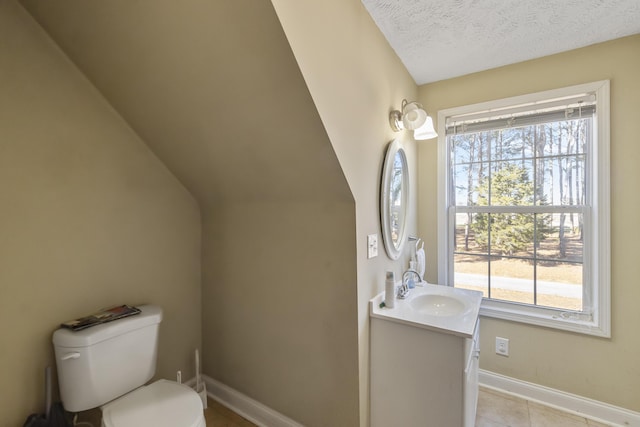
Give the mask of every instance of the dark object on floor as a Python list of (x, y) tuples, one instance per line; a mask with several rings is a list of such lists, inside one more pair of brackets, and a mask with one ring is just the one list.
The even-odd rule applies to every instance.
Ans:
[(33, 414), (28, 417), (23, 427), (72, 427), (60, 402), (58, 402), (51, 407), (48, 417), (45, 415)]
[(51, 367), (47, 366), (45, 370), (45, 411), (44, 415), (40, 414), (33, 414), (28, 417), (23, 426), (24, 427), (71, 427), (72, 425), (68, 419), (65, 411), (60, 401), (52, 405), (51, 402)]

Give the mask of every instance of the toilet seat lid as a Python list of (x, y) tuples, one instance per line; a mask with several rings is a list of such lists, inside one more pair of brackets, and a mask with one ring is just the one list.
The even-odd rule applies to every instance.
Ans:
[(102, 409), (103, 423), (104, 427), (138, 427), (143, 426), (166, 427), (199, 427), (205, 425), (201, 398), (194, 390), (182, 384), (166, 380), (159, 380), (147, 386), (141, 387), (105, 405)]

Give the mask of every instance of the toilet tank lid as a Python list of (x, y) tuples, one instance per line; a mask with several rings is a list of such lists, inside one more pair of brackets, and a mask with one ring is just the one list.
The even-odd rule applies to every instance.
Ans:
[(52, 339), (54, 345), (60, 347), (69, 347), (74, 348), (87, 347), (118, 335), (148, 326), (161, 323), (162, 317), (162, 310), (159, 306), (147, 305), (141, 305), (137, 307), (142, 311), (139, 314), (88, 328), (80, 331), (74, 331), (64, 328), (57, 329), (54, 333)]

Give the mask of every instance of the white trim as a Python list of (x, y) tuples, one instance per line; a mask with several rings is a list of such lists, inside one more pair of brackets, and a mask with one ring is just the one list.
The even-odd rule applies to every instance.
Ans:
[(521, 304), (507, 302), (483, 298), (480, 310), (480, 316), (485, 317), (496, 318), (516, 322), (532, 324), (545, 327), (602, 337), (605, 338), (610, 338), (610, 332), (601, 328), (593, 321), (582, 319), (580, 314), (576, 313), (574, 318), (570, 315), (565, 318), (558, 314), (560, 310), (549, 309), (544, 307), (533, 307)]
[[(479, 381), (481, 386), (538, 403), (599, 422), (628, 427), (640, 427), (640, 413), (616, 406), (570, 393), (505, 376), (488, 371), (479, 369)], [(260, 427), (302, 427), (304, 426), (245, 395), (203, 374), (209, 397), (217, 401)], [(195, 378), (184, 383), (195, 385)]]
[[(481, 111), (488, 111), (495, 110), (528, 104), (534, 104), (540, 100), (551, 99), (559, 99), (565, 97), (571, 97), (581, 93), (590, 93), (597, 89), (599, 86), (609, 82), (608, 80), (598, 81), (539, 92), (489, 101), (441, 110), (437, 114), (442, 113), (444, 117), (457, 116), (475, 113)], [(441, 135), (439, 129), (446, 124), (441, 123), (439, 116), (438, 125), (438, 134)]]
[[(449, 117), (446, 124), (450, 127), (460, 123), (479, 121), (483, 119), (498, 117), (512, 117), (518, 113), (528, 113), (533, 111), (538, 112), (547, 111), (556, 107), (573, 107), (577, 108), (580, 104), (587, 105), (592, 105), (595, 98), (591, 93), (579, 94), (581, 95), (558, 98), (551, 100), (534, 101), (519, 105), (510, 104), (499, 108), (494, 108), (474, 113), (470, 113)], [(506, 113), (501, 116), (500, 112), (506, 110)]]
[(260, 427), (303, 427), (303, 425), (270, 408), (259, 402), (224, 384), (203, 374), (203, 377), (207, 388), (208, 396)]
[(610, 85), (608, 80), (595, 82), (464, 106), (445, 109), (438, 112), (438, 284), (451, 285), (450, 280), (453, 276), (452, 239), (450, 225), (453, 220), (453, 209), (449, 209), (449, 192), (452, 184), (449, 173), (450, 165), (446, 139), (446, 122), (448, 117), (466, 115), (481, 112), (500, 110), (512, 106), (525, 105), (549, 99), (556, 99), (585, 94), (596, 94), (596, 112), (594, 127), (597, 142), (591, 146), (590, 167), (587, 176), (589, 187), (593, 189), (588, 195), (590, 208), (585, 213), (585, 225), (592, 231), (584, 249), (584, 262), (585, 298), (593, 308), (591, 319), (564, 317), (563, 310), (553, 310), (498, 301), (483, 299), (480, 315), (608, 338), (611, 338), (610, 275)]
[(448, 188), (450, 181), (448, 172), (450, 167), (446, 141), (446, 126), (447, 110), (440, 110), (438, 113), (438, 139), (437, 154), (438, 158), (437, 177), (437, 203), (438, 211), (437, 218), (438, 228), (437, 232), (438, 242), (438, 284), (444, 285), (448, 284), (448, 278), (452, 276), (453, 272), (453, 263), (449, 262), (448, 258), (450, 251), (448, 224), (451, 220), (449, 210), (444, 208), (449, 206), (449, 193)]
[(598, 118), (596, 122), (597, 141), (597, 148), (594, 152), (593, 161), (597, 162), (596, 167), (597, 173), (592, 175), (592, 187), (598, 190), (592, 195), (593, 213), (596, 218), (591, 218), (596, 232), (593, 238), (591, 248), (597, 248), (597, 253), (591, 253), (594, 279), (598, 282), (597, 300), (592, 303), (596, 311), (594, 314), (603, 336), (611, 337), (611, 304), (610, 297), (611, 275), (610, 256), (611, 248), (610, 237), (611, 233), (610, 218), (610, 80), (601, 81), (596, 91), (597, 100)]
[[(382, 175), (380, 193), (380, 212), (383, 241), (388, 257), (393, 260), (397, 260), (403, 252), (404, 246), (407, 240), (408, 232), (408, 213), (410, 209), (410, 186), (409, 171), (406, 153), (399, 139), (395, 139), (389, 143), (385, 157)], [(390, 189), (393, 179), (393, 174), (395, 170), (395, 160), (397, 155), (400, 155), (400, 159), (403, 171), (401, 179), (401, 202), (402, 206), (401, 210), (400, 229), (397, 240), (397, 248), (392, 236), (392, 214), (389, 202), (390, 202), (391, 193)]]
[(481, 369), (479, 373), (479, 381), (481, 386), (538, 403), (599, 422), (617, 426), (632, 427), (640, 427), (640, 413), (577, 395), (505, 376)]

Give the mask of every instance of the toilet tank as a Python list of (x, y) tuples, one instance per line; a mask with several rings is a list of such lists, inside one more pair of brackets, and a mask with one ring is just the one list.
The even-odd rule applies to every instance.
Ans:
[(157, 353), (158, 330), (162, 317), (162, 311), (160, 307), (149, 305), (138, 306), (142, 313), (75, 332), (64, 328), (56, 330), (53, 335), (53, 340), (61, 399), (66, 410), (72, 412), (79, 412), (100, 406), (127, 393), (149, 381), (155, 373)]

